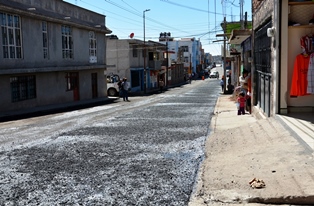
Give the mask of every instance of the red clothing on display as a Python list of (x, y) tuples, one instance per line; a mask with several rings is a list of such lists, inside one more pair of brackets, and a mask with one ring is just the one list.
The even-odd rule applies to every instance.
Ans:
[(303, 96), (308, 94), (307, 91), (307, 76), (309, 64), (310, 56), (308, 55), (298, 54), (295, 60), (294, 67), (294, 68), (291, 85), (290, 96)]

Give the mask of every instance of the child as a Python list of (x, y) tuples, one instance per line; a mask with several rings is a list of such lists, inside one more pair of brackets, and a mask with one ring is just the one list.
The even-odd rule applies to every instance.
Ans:
[(242, 91), (241, 91), (237, 100), (237, 101), (239, 104), (238, 115), (242, 115), (240, 114), (244, 115), (245, 114), (245, 110), (246, 102), (245, 93)]

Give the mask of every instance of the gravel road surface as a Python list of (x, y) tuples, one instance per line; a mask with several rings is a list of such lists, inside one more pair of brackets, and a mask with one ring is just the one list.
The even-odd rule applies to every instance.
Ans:
[(170, 89), (164, 93), (145, 96), (130, 97), (131, 102), (125, 102), (118, 100), (112, 103), (85, 109), (7, 122), (0, 123), (0, 205), (102, 205), (187, 205), (194, 188), (195, 182), (200, 164), (204, 156), (204, 144), (209, 132), (209, 127), (212, 113), (220, 91), (219, 80), (212, 79), (194, 81), (190, 84)]

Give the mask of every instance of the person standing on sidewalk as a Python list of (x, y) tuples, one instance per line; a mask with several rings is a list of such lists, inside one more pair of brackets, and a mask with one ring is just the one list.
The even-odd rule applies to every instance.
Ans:
[(164, 82), (162, 78), (161, 77), (159, 81), (160, 93), (162, 93), (163, 92)]
[(221, 89), (222, 87), (222, 92), (224, 92), (224, 82), (223, 78), (221, 78), (220, 83)]
[(128, 101), (129, 103), (128, 96), (128, 91), (130, 87), (129, 86), (128, 81), (127, 83), (127, 78), (123, 78), (123, 81), (121, 87), (122, 85), (122, 93), (123, 101)]

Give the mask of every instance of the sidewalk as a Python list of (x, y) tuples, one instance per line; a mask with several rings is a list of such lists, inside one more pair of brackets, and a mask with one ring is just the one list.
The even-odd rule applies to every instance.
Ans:
[[(251, 115), (249, 114), (238, 116), (235, 104), (230, 98), (231, 95), (221, 95), (218, 99), (217, 103), (211, 123), (211, 133), (206, 142), (206, 156), (201, 167), (195, 191), (188, 206), (223, 205), (235, 205), (284, 204), (288, 205), (293, 204), (314, 205), (314, 169), (313, 150), (309, 147), (302, 143), (277, 119), (272, 117), (266, 119), (257, 117), (260, 115)], [(252, 188), (249, 182), (254, 178), (262, 179), (266, 186), (260, 189)]]

